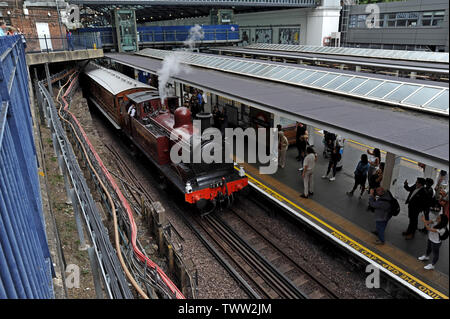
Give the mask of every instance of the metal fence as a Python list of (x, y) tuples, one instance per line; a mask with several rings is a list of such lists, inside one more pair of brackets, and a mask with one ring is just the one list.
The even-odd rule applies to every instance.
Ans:
[(65, 37), (37, 37), (25, 36), (26, 43), (25, 52), (27, 53), (50, 52), (54, 52), (68, 50), (82, 50), (100, 48), (102, 47), (102, 43), (101, 39), (98, 34), (92, 33), (86, 33), (81, 35), (73, 35), (69, 38)]
[(20, 36), (5, 36), (0, 38), (0, 176), (0, 298), (53, 298), (52, 274), (53, 270), (48, 247), (42, 210), (36, 153), (33, 137), (28, 84), (28, 77), (23, 45)]
[[(102, 219), (80, 167), (70, 141), (60, 119), (52, 97), (43, 80), (38, 82), (37, 99), (42, 108), (49, 127), (52, 133), (53, 144), (63, 176), (67, 194), (72, 203), (81, 247), (86, 247), (86, 243), (81, 222), (81, 214), (84, 218), (87, 232), (93, 247), (88, 248), (96, 292), (98, 298), (103, 298), (103, 289), (107, 298), (122, 299), (132, 299), (133, 295), (129, 287), (124, 273), (122, 269), (114, 248), (109, 239), (108, 231), (104, 225)], [(62, 73), (54, 75), (52, 78), (58, 78), (66, 72), (64, 70)], [(66, 98), (70, 99), (70, 95)]]

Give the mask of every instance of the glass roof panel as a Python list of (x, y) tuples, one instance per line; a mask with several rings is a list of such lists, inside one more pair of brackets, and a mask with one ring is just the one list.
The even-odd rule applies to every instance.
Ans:
[(242, 62), (239, 61), (234, 61), (231, 63), (223, 66), (223, 68), (228, 70), (232, 69), (232, 68)]
[(367, 78), (355, 77), (337, 89), (339, 91), (345, 92), (349, 92), (365, 81), (367, 80)]
[(219, 66), (216, 66), (221, 69), (226, 69), (233, 64), (237, 62), (238, 61), (232, 60), (228, 60), (227, 62)]
[(209, 57), (205, 60), (204, 64), (207, 65), (211, 65), (215, 60), (213, 57)]
[(339, 75), (337, 74), (331, 73), (333, 74), (328, 74), (324, 76), (324, 77), (320, 79), (316, 82), (313, 84), (316, 86), (320, 86), (320, 87), (326, 84), (337, 77)]
[(336, 78), (336, 79), (329, 83), (324, 86), (324, 88), (331, 89), (333, 90), (347, 81), (353, 76), (341, 75), (340, 76)]
[(427, 108), (433, 108), (441, 110), (445, 110), (444, 111), (449, 109), (449, 90), (447, 89), (441, 94), (425, 106)]
[(396, 90), (384, 98), (387, 100), (393, 101), (395, 102), (399, 102), (406, 98), (407, 97), (420, 87), (421, 86), (415, 85), (404, 84)]
[(384, 83), (369, 94), (368, 96), (373, 97), (381, 98), (385, 96), (397, 88), (401, 85), (401, 83), (393, 82), (387, 82), (385, 83)]
[(233, 66), (230, 66), (230, 70), (237, 71), (239, 71), (242, 67), (246, 65), (246, 62), (244, 61), (240, 61), (240, 62)]
[(250, 74), (254, 75), (258, 72), (262, 70), (268, 66), (265, 64), (259, 64), (257, 67), (249, 72)]
[(294, 69), (294, 71), (288, 73), (279, 80), (284, 81), (292, 81), (292, 79), (298, 75), (303, 73), (305, 71), (301, 69)]
[(419, 61), (449, 63), (449, 53), (445, 52), (428, 52), (396, 50), (376, 49), (347, 48), (341, 47), (326, 47), (316, 46), (294, 45), (289, 45), (281, 46), (274, 44), (257, 44), (249, 46), (256, 49), (273, 49), (292, 52), (305, 52), (329, 54), (354, 55), (368, 57), (375, 57), (391, 59), (405, 59)]
[(268, 72), (269, 72), (275, 68), (275, 66), (271, 65), (266, 65), (265, 68), (264, 68), (256, 73), (255, 74), (259, 76), (262, 76)]
[[(300, 82), (306, 84), (311, 84), (326, 74), (326, 72), (314, 72), (316, 73), (312, 75)], [(314, 83), (313, 85), (315, 85)]]
[(300, 82), (298, 81), (302, 79), (305, 77), (304, 72), (307, 70), (302, 70), (302, 72), (296, 72), (294, 76), (290, 78), (290, 82), (296, 83)]
[(256, 63), (253, 63), (250, 67), (246, 68), (241, 71), (242, 72), (249, 74), (252, 74), (250, 73), (260, 65)]
[(274, 74), (272, 78), (275, 79), (279, 79), (284, 76), (289, 72), (293, 70), (293, 68), (285, 68), (283, 69), (275, 74)]
[(284, 69), (284, 67), (280, 66), (275, 67), (273, 70), (272, 70), (269, 72), (264, 75), (269, 78), (273, 77), (276, 73)]
[(267, 68), (263, 70), (258, 73), (259, 76), (264, 76), (264, 77), (268, 75), (270, 76), (270, 75), (274, 73), (277, 67), (275, 66), (271, 66), (267, 67)]
[(370, 79), (352, 92), (352, 93), (360, 95), (365, 95), (381, 83), (384, 81), (380, 80)]
[(407, 98), (404, 102), (411, 104), (420, 106), (426, 103), (427, 102), (439, 92), (443, 90), (440, 88), (438, 88), (424, 87), (415, 93), (411, 96)]
[(229, 61), (228, 59), (221, 59), (219, 60), (218, 58), (217, 63), (213, 64), (212, 67), (217, 68), (219, 68), (224, 65), (230, 62)]
[[(448, 88), (433, 86), (433, 83), (423, 85), (413, 84), (399, 80), (382, 80), (378, 78), (373, 78), (371, 74), (357, 76), (345, 74), (339, 71), (335, 71), (328, 73), (323, 71), (263, 62), (252, 62), (241, 59), (225, 57), (219, 57), (196, 53), (177, 52), (182, 63), (197, 65), (201, 67), (213, 68), (236, 72), (250, 76), (257, 76), (277, 81), (287, 81), (300, 85), (309, 85), (335, 91), (337, 93), (348, 93), (353, 94), (360, 98), (374, 98), (398, 103), (405, 106), (420, 106), (425, 109), (436, 110), (448, 114), (448, 100), (449, 92)], [(352, 55), (359, 51), (360, 55), (373, 52), (408, 57), (418, 58), (422, 52), (400, 52), (393, 50), (351, 49)], [(169, 51), (153, 49), (141, 50), (141, 54), (162, 59), (175, 53)], [(348, 54), (350, 48), (337, 48), (325, 47), (320, 52), (337, 52), (337, 50), (347, 50), (343, 54)], [(291, 50), (302, 46), (288, 45), (279, 45), (280, 48)], [(318, 50), (318, 47), (303, 47), (301, 49)], [(435, 53), (437, 58), (441, 58), (440, 53)], [(268, 48), (274, 48), (270, 44)], [(429, 58), (431, 55), (425, 52)]]
[(246, 73), (247, 71), (248, 70), (254, 66), (258, 64), (250, 62), (240, 70), (238, 70), (239, 72)]
[(304, 79), (310, 76), (316, 72), (317, 71), (309, 70), (302, 70), (302, 72), (301, 73), (297, 73), (292, 77), (291, 78), (292, 80), (295, 76), (296, 79), (295, 82), (297, 83), (301, 83)]

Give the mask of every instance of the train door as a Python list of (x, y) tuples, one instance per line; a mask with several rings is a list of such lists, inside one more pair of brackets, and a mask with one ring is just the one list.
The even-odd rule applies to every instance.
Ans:
[(49, 29), (48, 23), (42, 23), (38, 22), (37, 24), (36, 22), (36, 28), (39, 40), (40, 47), (41, 51), (53, 50), (52, 45), (51, 37)]
[(131, 111), (130, 109), (132, 105), (136, 105), (133, 101), (129, 100), (123, 100), (123, 101), (120, 105), (120, 110), (122, 117), (122, 129), (129, 135), (131, 135), (131, 130), (132, 132), (131, 125)]

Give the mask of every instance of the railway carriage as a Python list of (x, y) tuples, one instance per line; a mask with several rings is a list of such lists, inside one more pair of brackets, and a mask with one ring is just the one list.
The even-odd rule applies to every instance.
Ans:
[[(88, 98), (113, 125), (116, 129), (120, 129), (153, 163), (165, 178), (172, 183), (188, 203), (194, 204), (204, 213), (210, 212), (219, 204), (231, 205), (235, 195), (249, 185), (243, 169), (235, 170), (233, 163), (199, 163), (187, 162), (175, 163), (171, 161), (170, 152), (175, 144), (181, 145), (181, 152), (185, 151), (192, 152), (192, 138), (194, 131), (190, 110), (184, 107), (178, 107), (178, 97), (168, 97), (164, 104), (167, 108), (163, 107), (157, 91), (150, 86), (130, 78), (118, 72), (91, 64), (85, 69), (85, 93)], [(211, 143), (218, 143), (212, 140), (202, 140), (199, 144), (200, 152), (206, 147), (211, 147)], [(131, 105), (135, 105), (136, 111), (134, 117), (127, 112)], [(173, 140), (174, 135), (182, 140)]]

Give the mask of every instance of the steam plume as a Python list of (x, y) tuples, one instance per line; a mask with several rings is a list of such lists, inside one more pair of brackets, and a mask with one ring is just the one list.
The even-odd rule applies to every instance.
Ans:
[(193, 49), (195, 45), (195, 42), (203, 39), (204, 37), (204, 31), (203, 31), (201, 26), (197, 24), (195, 26), (191, 27), (189, 32), (189, 36), (187, 40), (183, 42), (185, 44), (183, 45), (189, 46), (190, 49)]

